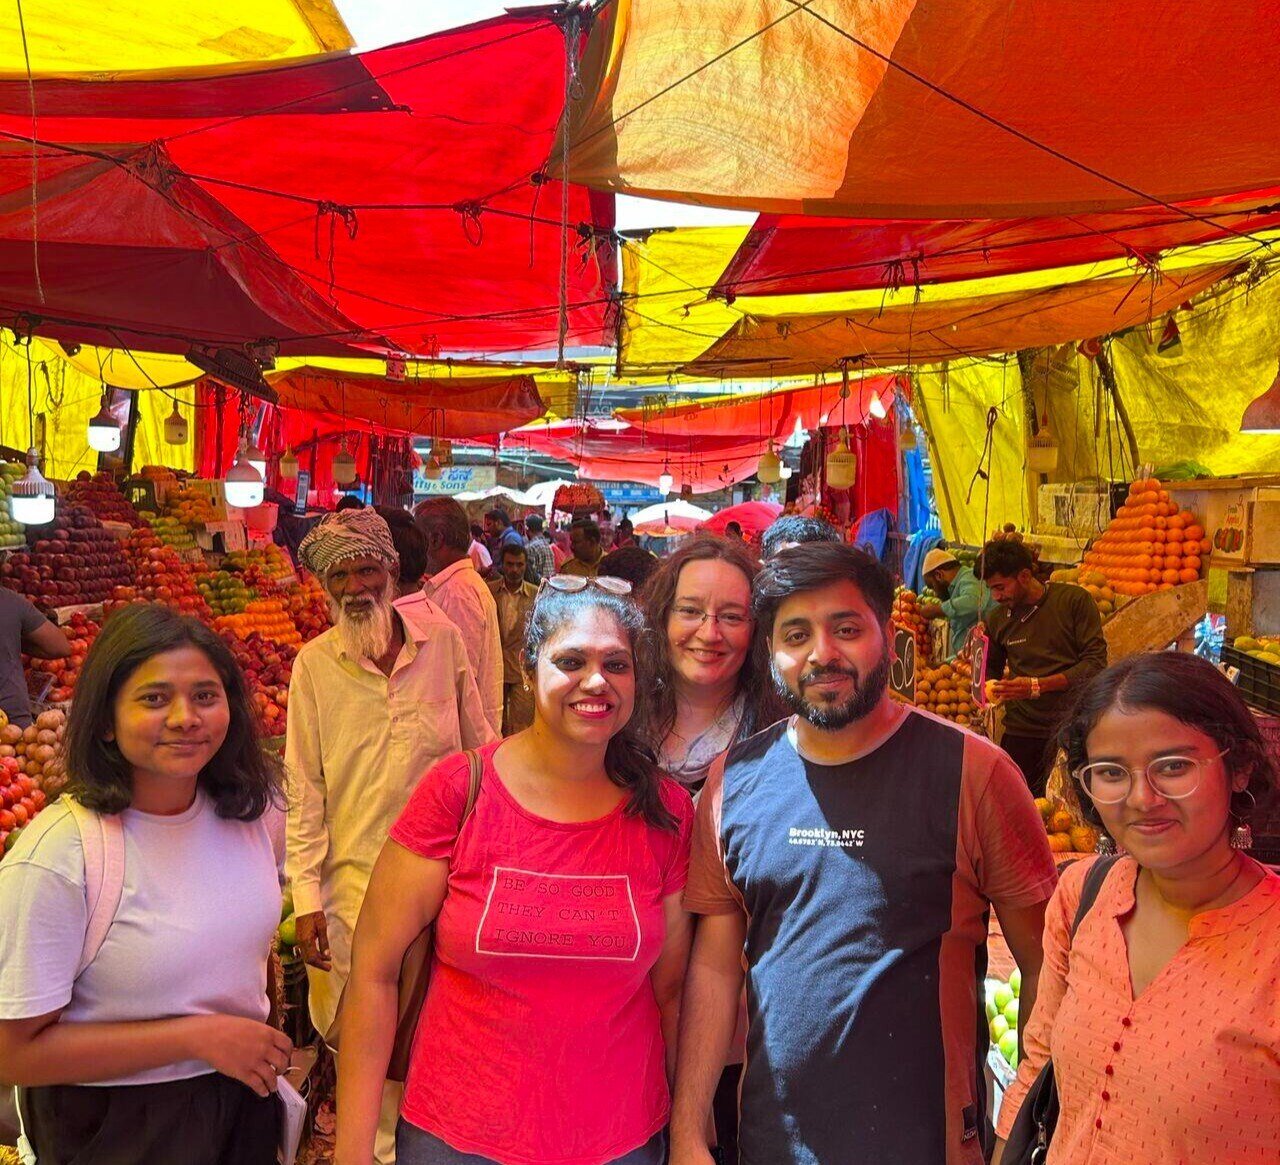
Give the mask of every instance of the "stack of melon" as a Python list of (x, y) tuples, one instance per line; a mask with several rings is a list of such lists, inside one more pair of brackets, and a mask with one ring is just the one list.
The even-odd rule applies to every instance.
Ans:
[(1156, 479), (1142, 479), (1130, 485), (1128, 499), (1083, 559), (1083, 570), (1095, 576), (1102, 575), (1115, 595), (1135, 597), (1197, 581), (1206, 569), (1210, 545), (1203, 528), (1190, 511), (1180, 511)]

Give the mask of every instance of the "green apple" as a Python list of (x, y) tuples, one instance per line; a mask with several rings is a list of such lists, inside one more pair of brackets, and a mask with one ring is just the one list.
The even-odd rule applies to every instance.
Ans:
[(1015, 997), (1019, 997), (1022, 978), (1021, 971), (1016, 966), (1010, 974), (1009, 983)]
[(989, 1022), (989, 1034), (992, 1042), (998, 1044), (1005, 1034), (1010, 1030), (1010, 1026), (1006, 1018), (1002, 1015), (997, 1015)]
[(1010, 1030), (1000, 1037), (998, 1044), (999, 1050), (1011, 1067), (1017, 1067), (1018, 1061), (1018, 1044), (1016, 1031)]
[(996, 990), (994, 997), (996, 1003), (999, 1010), (1004, 1011), (1008, 1004), (1015, 999), (1015, 994), (1012, 988), (1006, 983), (1001, 983)]
[(1018, 1023), (1019, 1011), (1019, 1001), (1012, 998), (1004, 1008), (1002, 1012), (1003, 1016), (1007, 1019), (1011, 1027), (1016, 1029)]

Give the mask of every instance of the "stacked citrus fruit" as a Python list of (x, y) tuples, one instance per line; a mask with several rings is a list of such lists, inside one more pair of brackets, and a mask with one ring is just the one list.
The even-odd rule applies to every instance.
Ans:
[(956, 660), (931, 669), (917, 670), (916, 702), (917, 706), (951, 720), (962, 726), (969, 726), (974, 716), (971, 689), (972, 669), (966, 661)]
[(1092, 827), (1077, 820), (1063, 801), (1042, 797), (1035, 800), (1048, 836), (1049, 847), (1052, 852), (1092, 853), (1096, 849), (1098, 834)]

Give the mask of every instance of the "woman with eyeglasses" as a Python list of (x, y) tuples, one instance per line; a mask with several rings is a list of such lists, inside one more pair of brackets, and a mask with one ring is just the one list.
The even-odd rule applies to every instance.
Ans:
[(764, 644), (756, 640), (751, 612), (752, 585), (759, 566), (744, 543), (708, 534), (695, 534), (684, 540), (647, 580), (643, 600), (652, 636), (649, 643), (654, 696), (645, 730), (663, 769), (695, 793), (701, 789), (713, 760), (730, 746), (784, 715), (772, 688)]
[(1166, 652), (1133, 656), (1103, 672), (1084, 690), (1059, 735), (1087, 811), (1122, 855), (1107, 872), (1096, 900), (1071, 936), (1089, 861), (1068, 867), (1048, 907), (1038, 999), (1023, 1033), (1025, 1058), (1000, 1114), (1000, 1137), (1008, 1137), (1024, 1094), (1051, 1056), (1062, 1110), (1047, 1158), (1049, 1165), (1089, 1161), (1168, 1165), (1196, 1161), (1257, 1165), (1280, 1161), (1280, 877), (1248, 856), (1250, 812), (1274, 792), (1275, 773), (1253, 717), (1230, 682), (1208, 662), (1192, 655)]
[(529, 619), (523, 663), (535, 706), (532, 726), (480, 751), (479, 790), (470, 813), (471, 757), (459, 753), (424, 776), (377, 861), (356, 930), (344, 1025), (363, 1035), (339, 1056), (336, 1165), (369, 1165), (397, 1014), (397, 985), (403, 955), (425, 925), (435, 923), (434, 969), (413, 1047), (397, 1141), (397, 1165), (522, 1165), (553, 1161), (563, 1165), (662, 1165), (677, 1017), (691, 931), (680, 901), (688, 869), (692, 807), (688, 793), (662, 774), (635, 731), (648, 680), (637, 672), (635, 655), (644, 622), (623, 579), (556, 575), (544, 581)]

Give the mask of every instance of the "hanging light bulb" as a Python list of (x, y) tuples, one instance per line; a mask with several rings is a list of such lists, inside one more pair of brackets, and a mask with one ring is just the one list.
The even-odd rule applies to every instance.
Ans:
[(27, 454), (27, 473), (12, 483), (11, 515), (15, 522), (25, 525), (42, 525), (54, 520), (56, 505), (56, 492), (54, 487), (42, 474), (38, 466), (39, 454), (35, 447), (31, 447)]
[(442, 467), (439, 460), (433, 453), (428, 459), (424, 465), (423, 470), (423, 474), (426, 479), (434, 481), (440, 479), (442, 472)]
[(789, 480), (793, 476), (793, 471), (790, 466), (783, 464), (780, 469), (780, 480), (785, 481)]
[(333, 460), (332, 473), (335, 482), (340, 485), (350, 485), (357, 479), (357, 466), (354, 456), (343, 447)]
[(1240, 428), (1241, 433), (1262, 434), (1280, 434), (1280, 371), (1276, 379), (1266, 391), (1251, 402), (1244, 412)]
[(234, 464), (228, 471), (224, 480), (225, 497), (228, 505), (243, 509), (253, 508), (261, 504), (264, 498), (264, 477), (247, 458), (248, 449), (246, 440), (242, 437)]
[(667, 466), (664, 464), (664, 471), (659, 475), (657, 485), (660, 492), (668, 494), (672, 491), (674, 483), (674, 479)]
[(265, 483), (268, 460), (267, 454), (255, 443), (249, 446), (245, 454), (246, 459), (251, 466), (256, 469)]
[(872, 417), (879, 420), (887, 418), (887, 411), (878, 394), (873, 394), (869, 404), (869, 412)]
[(99, 411), (88, 423), (88, 443), (91, 449), (100, 452), (113, 452), (119, 449), (122, 436), (120, 426), (108, 408), (105, 394)]
[(853, 486), (856, 479), (857, 465), (857, 455), (850, 450), (848, 428), (842, 428), (838, 442), (834, 450), (827, 455), (825, 465), (825, 477), (827, 485), (834, 489), (847, 489)]
[(164, 440), (171, 445), (185, 445), (189, 437), (189, 427), (188, 423), (179, 410), (177, 401), (175, 399), (171, 413), (164, 422)]
[(299, 461), (292, 450), (287, 449), (278, 462), (278, 472), (281, 479), (296, 480), (299, 470)]
[(758, 464), (756, 476), (762, 484), (775, 484), (781, 480), (781, 461), (774, 448), (772, 440), (770, 440), (766, 452), (762, 455)]

